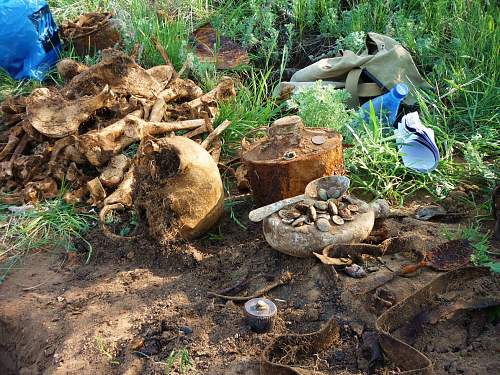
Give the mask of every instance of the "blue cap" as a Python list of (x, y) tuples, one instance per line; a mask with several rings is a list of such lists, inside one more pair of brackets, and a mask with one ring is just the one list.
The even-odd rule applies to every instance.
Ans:
[(403, 83), (400, 83), (398, 84), (392, 88), (392, 92), (396, 98), (401, 99), (405, 98), (408, 94), (409, 93), (409, 89), (407, 85)]

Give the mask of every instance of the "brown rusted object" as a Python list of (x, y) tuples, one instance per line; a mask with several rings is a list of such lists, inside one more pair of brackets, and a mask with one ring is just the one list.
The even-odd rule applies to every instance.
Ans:
[(235, 42), (228, 38), (222, 35), (217, 35), (217, 32), (209, 22), (194, 31), (193, 36), (196, 42), (196, 48), (195, 53), (200, 61), (212, 63), (219, 69), (228, 69), (237, 67), (239, 65), (249, 63), (248, 52)]
[(83, 14), (74, 22), (64, 22), (61, 27), (61, 33), (64, 40), (71, 43), (79, 56), (91, 55), (100, 50), (113, 47), (121, 42), (121, 37), (116, 23), (113, 19), (111, 13), (98, 13), (95, 12)]
[(415, 272), (419, 269), (429, 266), (434, 269), (440, 271), (449, 271), (465, 267), (470, 263), (470, 257), (473, 253), (473, 249), (468, 240), (452, 240), (439, 245), (425, 253), (423, 259), (416, 264), (407, 265), (402, 268), (400, 273), (404, 275)]
[[(342, 137), (339, 133), (325, 129), (306, 129), (299, 116), (288, 116), (274, 122), (269, 131), (269, 136), (262, 140), (255, 143), (248, 148), (242, 146), (242, 153), (241, 158), (247, 169), (247, 175), (255, 198), (258, 205), (269, 204), (287, 198), (303, 194), (306, 186), (310, 181), (324, 176), (345, 174), (342, 147)], [(319, 135), (326, 137), (326, 141), (320, 145), (313, 144), (311, 138)]]
[(217, 293), (213, 292), (208, 292), (209, 296), (216, 297), (226, 300), (241, 302), (247, 301), (261, 296), (282, 285), (288, 284), (293, 278), (293, 274), (287, 271), (282, 274), (279, 279), (268, 285), (258, 290), (249, 296), (231, 296)]
[(294, 367), (294, 363), (286, 364), (286, 358), (297, 358), (312, 357), (316, 355), (321, 351), (328, 350), (340, 340), (340, 328), (335, 318), (331, 318), (319, 331), (307, 334), (290, 334), (277, 337), (264, 351), (261, 358), (260, 371), (260, 375), (323, 375), (325, 373), (300, 367)]

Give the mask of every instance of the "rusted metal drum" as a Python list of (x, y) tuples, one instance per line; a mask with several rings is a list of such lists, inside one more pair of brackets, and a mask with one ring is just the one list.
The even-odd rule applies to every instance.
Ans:
[(247, 177), (250, 183), (255, 200), (258, 205), (266, 205), (287, 198), (303, 194), (306, 186), (310, 181), (324, 176), (345, 174), (342, 145), (342, 136), (338, 133), (327, 129), (305, 128), (300, 116), (288, 116), (275, 121), (269, 129), (267, 137), (249, 146), (243, 145), (241, 158), (247, 170)]

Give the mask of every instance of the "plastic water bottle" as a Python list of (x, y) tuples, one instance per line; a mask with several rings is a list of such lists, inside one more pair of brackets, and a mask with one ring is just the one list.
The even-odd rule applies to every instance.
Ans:
[(387, 93), (377, 97), (367, 102), (361, 106), (361, 112), (365, 121), (369, 123), (371, 109), (369, 104), (372, 103), (377, 118), (382, 120), (383, 126), (393, 126), (396, 120), (400, 104), (408, 94), (409, 90), (407, 84), (401, 83), (395, 86)]

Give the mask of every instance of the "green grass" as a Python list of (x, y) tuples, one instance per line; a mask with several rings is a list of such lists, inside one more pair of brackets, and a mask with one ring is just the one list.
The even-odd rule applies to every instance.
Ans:
[(30, 253), (51, 250), (67, 252), (76, 250), (73, 240), (78, 239), (85, 244), (87, 251), (87, 263), (92, 255), (92, 246), (82, 236), (90, 227), (91, 223), (96, 221), (96, 215), (78, 211), (74, 206), (66, 204), (61, 197), (38, 204), (32, 209), (17, 213), (10, 212), (7, 205), (0, 203), (0, 224), (2, 236), (0, 240), (0, 284), (10, 271), (21, 264), (23, 257)]
[(182, 375), (187, 374), (191, 374), (195, 373), (191, 357), (187, 348), (183, 348), (178, 350), (174, 349), (172, 350), (167, 359), (164, 372), (167, 375), (174, 373), (174, 370), (178, 373)]

